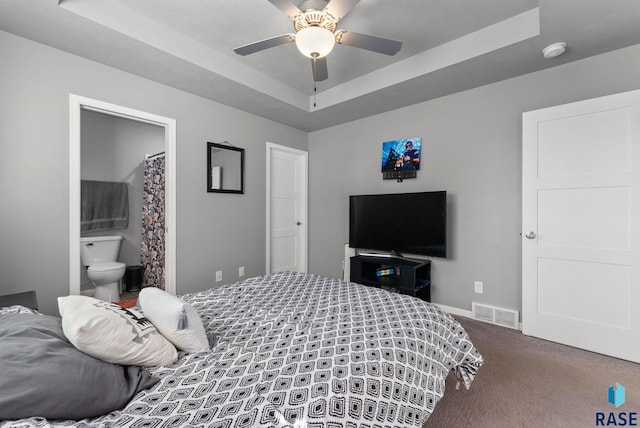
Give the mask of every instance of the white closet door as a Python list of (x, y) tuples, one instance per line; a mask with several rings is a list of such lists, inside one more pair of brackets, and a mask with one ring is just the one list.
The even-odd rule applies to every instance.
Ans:
[(522, 327), (525, 334), (633, 361), (640, 362), (640, 274), (640, 90), (524, 113), (523, 118), (523, 228), (522, 257), (523, 310)]
[(307, 153), (299, 150), (267, 143), (267, 232), (266, 267), (267, 273), (286, 271), (307, 272), (307, 266), (307, 163)]

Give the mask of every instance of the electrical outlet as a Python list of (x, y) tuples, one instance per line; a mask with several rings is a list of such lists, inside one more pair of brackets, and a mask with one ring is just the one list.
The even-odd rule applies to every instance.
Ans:
[(479, 281), (474, 281), (474, 292), (479, 294), (483, 294), (483, 282)]
[(239, 277), (243, 277), (245, 274), (245, 270), (244, 266), (242, 266), (238, 268), (238, 275)]
[(222, 281), (222, 271), (216, 271), (216, 282)]

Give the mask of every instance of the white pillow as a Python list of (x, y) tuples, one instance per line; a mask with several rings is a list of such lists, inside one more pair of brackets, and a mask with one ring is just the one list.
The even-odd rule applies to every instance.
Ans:
[(88, 296), (74, 295), (58, 298), (59, 311), (62, 317), (62, 327), (65, 335), (77, 349), (96, 358), (116, 364), (127, 365), (152, 366), (160, 366), (167, 365), (177, 360), (177, 351), (173, 345), (162, 336), (149, 320), (144, 317), (138, 312), (130, 308), (126, 308)]
[(189, 304), (177, 297), (155, 287), (146, 287), (141, 290), (138, 297), (138, 304), (147, 318), (151, 321), (164, 337), (170, 341), (179, 349), (189, 352), (200, 352), (209, 350), (209, 345), (204, 326), (196, 310)]

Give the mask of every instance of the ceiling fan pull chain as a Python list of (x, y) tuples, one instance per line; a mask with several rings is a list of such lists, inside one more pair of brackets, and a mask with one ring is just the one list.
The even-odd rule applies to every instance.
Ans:
[[(315, 78), (314, 80), (314, 92), (313, 97), (314, 103), (313, 101), (313, 106), (316, 107), (316, 102), (317, 84)], [(317, 62), (317, 57), (314, 57), (313, 60), (313, 74), (315, 77), (316, 73)]]

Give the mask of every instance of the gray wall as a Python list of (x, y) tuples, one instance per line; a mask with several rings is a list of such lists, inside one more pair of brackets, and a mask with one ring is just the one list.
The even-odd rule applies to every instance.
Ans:
[[(433, 258), (432, 281), (432, 301), (470, 311), (472, 300), (521, 311), (521, 114), (526, 111), (640, 88), (640, 45), (633, 47), (497, 83), (312, 133), (309, 140), (310, 178), (310, 271), (330, 276), (341, 276), (343, 246), (348, 240), (348, 195), (353, 194), (448, 190), (449, 259)], [(394, 180), (381, 180), (380, 163), (382, 141), (422, 136), (422, 160), (418, 178), (398, 183)], [(473, 294), (473, 280), (484, 281), (484, 295)]]
[[(0, 231), (0, 294), (35, 289), (43, 312), (57, 314), (56, 298), (69, 292), (69, 94), (72, 93), (177, 119), (177, 293), (197, 291), (212, 287), (216, 270), (223, 270), (223, 283), (237, 280), (238, 266), (245, 266), (247, 277), (264, 273), (265, 247), (265, 205), (266, 141), (306, 150), (308, 138), (306, 133), (55, 49), (0, 31), (0, 122)], [(212, 194), (206, 192), (206, 141), (227, 141), (246, 150), (245, 195)]]
[[(447, 189), (450, 196), (450, 259), (433, 259), (433, 301), (468, 310), (472, 300), (520, 310), (521, 113), (530, 110), (640, 88), (640, 46), (633, 47), (516, 78), (309, 134), (0, 31), (0, 195), (0, 294), (36, 289), (44, 313), (57, 313), (55, 298), (68, 293), (69, 265), (69, 92), (177, 119), (177, 288), (179, 293), (203, 290), (214, 284), (214, 271), (223, 270), (223, 284), (237, 279), (237, 266), (245, 265), (247, 277), (264, 273), (265, 141), (310, 151), (310, 202), (309, 271), (331, 276), (340, 276), (344, 244), (347, 240), (347, 202), (349, 194)], [(227, 141), (246, 150), (246, 195), (206, 193), (206, 141)], [(417, 179), (399, 183), (382, 180), (379, 169), (381, 142), (415, 135), (423, 137), (423, 163)], [(473, 280), (485, 281), (485, 295), (473, 295)]]

